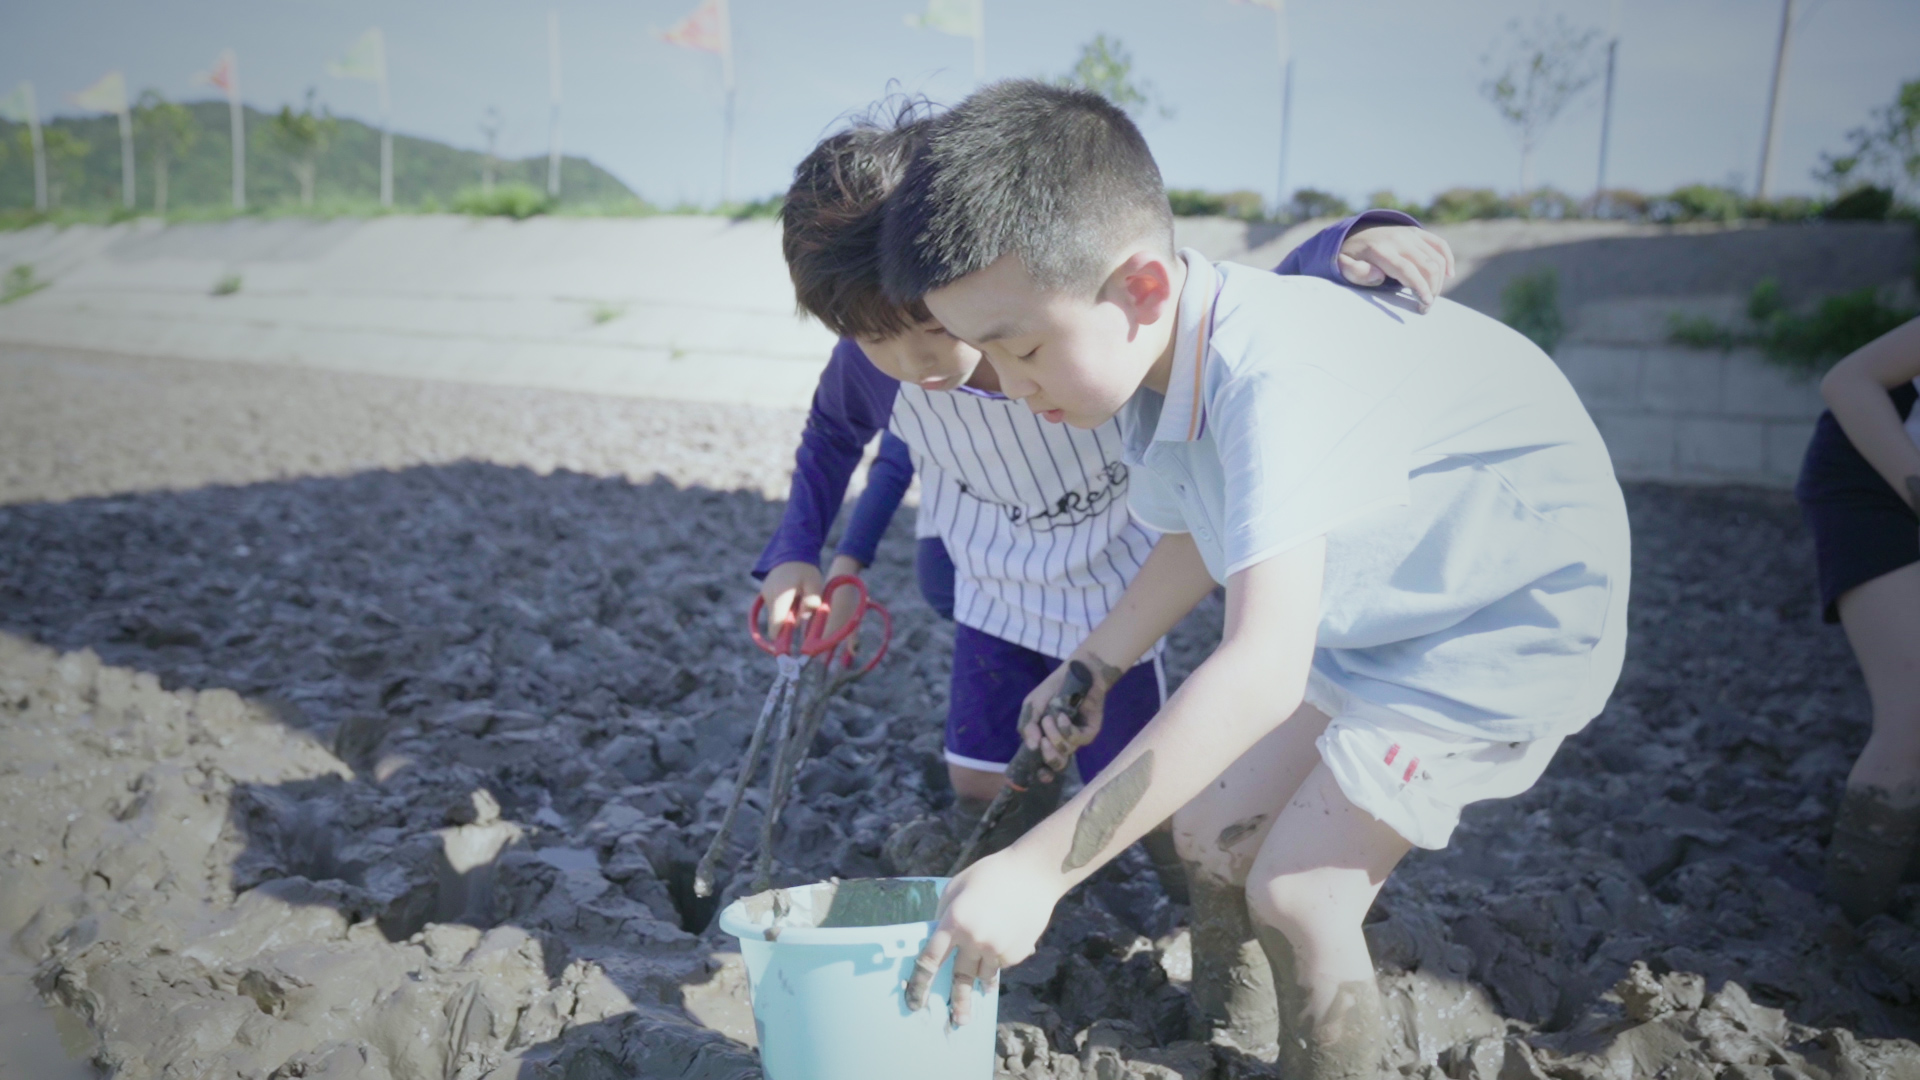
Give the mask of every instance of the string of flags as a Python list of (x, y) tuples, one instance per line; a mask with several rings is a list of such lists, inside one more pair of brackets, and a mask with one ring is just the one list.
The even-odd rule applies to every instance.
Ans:
[[(716, 56), (720, 59), (723, 93), (721, 202), (730, 202), (734, 188), (736, 99), (735, 53), (729, 0), (701, 0), (673, 25), (652, 33), (663, 44)], [(381, 148), (380, 197), (383, 207), (393, 204), (393, 160), (390, 86), (386, 39), (377, 25), (364, 31), (338, 59), (326, 63), (325, 70), (331, 77), (374, 83), (379, 95)], [(903, 15), (906, 25), (972, 41), (975, 80), (985, 80), (985, 0), (924, 0), (924, 9)], [(208, 69), (194, 74), (193, 82), (217, 88), (229, 103), (232, 157), (232, 204), (237, 210), (246, 208), (245, 127), (236, 53), (226, 48)], [(114, 115), (120, 120), (123, 203), (133, 206), (135, 164), (125, 75), (115, 69), (68, 98), (80, 108)], [(32, 83), (22, 82), (0, 102), (0, 117), (28, 125), (35, 158), (35, 206), (43, 211), (48, 207), (47, 172), (37, 104)], [(1234, 3), (1268, 8), (1274, 12), (1283, 82), (1282, 98), (1281, 191), (1285, 190), (1287, 127), (1292, 68), (1286, 17), (1286, 0), (1230, 0)], [(549, 191), (557, 195), (559, 172), (559, 46), (557, 13), (549, 9), (550, 110)]]

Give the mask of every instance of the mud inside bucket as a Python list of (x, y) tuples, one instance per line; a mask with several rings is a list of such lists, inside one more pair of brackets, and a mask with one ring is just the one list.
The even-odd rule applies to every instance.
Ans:
[(850, 880), (771, 890), (738, 900), (720, 914), (721, 927), (738, 938), (748, 973), (763, 1068), (769, 1080), (891, 1080), (907, 1074), (932, 1080), (988, 1080), (993, 1074), (997, 997), (976, 984), (972, 1020), (957, 1029), (947, 1023), (953, 960), (947, 960), (934, 980), (926, 1009), (909, 1013), (902, 992), (919, 953), (931, 935), (944, 878)]

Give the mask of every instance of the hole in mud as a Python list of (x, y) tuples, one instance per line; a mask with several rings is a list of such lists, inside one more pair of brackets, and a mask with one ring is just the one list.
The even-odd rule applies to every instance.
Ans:
[(694, 888), (695, 864), (689, 861), (674, 861), (667, 864), (663, 878), (682, 929), (695, 934), (704, 933), (711, 924), (720, 907), (725, 888), (722, 882), (711, 896), (703, 898), (696, 895)]

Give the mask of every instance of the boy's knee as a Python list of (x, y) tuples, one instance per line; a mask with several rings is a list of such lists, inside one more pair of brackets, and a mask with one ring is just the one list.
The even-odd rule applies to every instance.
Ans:
[(1278, 930), (1298, 947), (1318, 937), (1340, 932), (1350, 924), (1357, 925), (1364, 916), (1364, 911), (1354, 912), (1346, 910), (1322, 883), (1314, 881), (1312, 875), (1288, 875), (1262, 879), (1256, 874), (1248, 881), (1245, 892), (1249, 911), (1255, 921)]

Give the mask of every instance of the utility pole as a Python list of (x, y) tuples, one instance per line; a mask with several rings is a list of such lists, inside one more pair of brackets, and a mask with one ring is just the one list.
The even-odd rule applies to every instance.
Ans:
[(1616, 59), (1620, 33), (1620, 0), (1614, 0), (1606, 62), (1600, 140), (1595, 192), (1592, 202), (1592, 214), (1597, 217), (1602, 216), (1606, 210), (1605, 197), (1611, 121), (1615, 81)]
[(561, 66), (558, 10), (550, 9), (548, 15), (550, 75), (550, 141), (547, 192), (550, 198), (558, 198), (560, 191), (561, 169)]
[(1795, 0), (1782, 0), (1782, 15), (1760, 160), (1756, 197), (1761, 200), (1770, 199), (1779, 138), (1780, 118), (1779, 107), (1783, 89), (1784, 73), (1788, 56), (1795, 4)]

